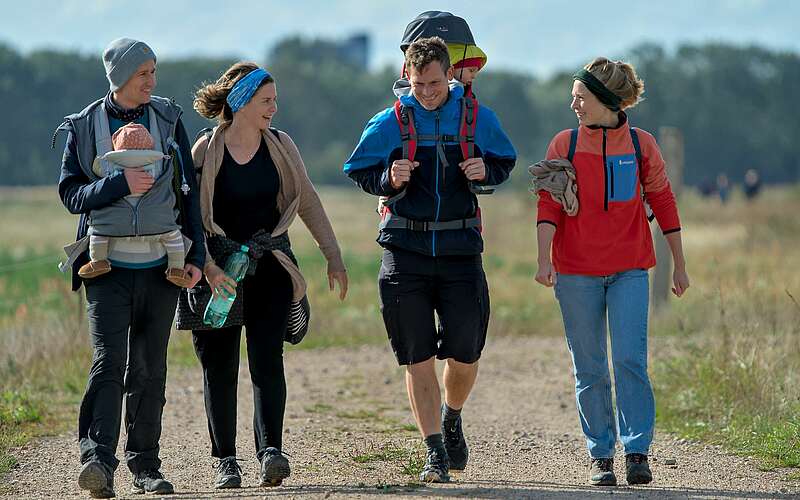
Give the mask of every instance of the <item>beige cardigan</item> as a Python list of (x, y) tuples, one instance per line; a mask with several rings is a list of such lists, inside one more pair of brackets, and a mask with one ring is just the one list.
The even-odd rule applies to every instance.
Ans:
[[(328, 263), (328, 272), (346, 271), (336, 238), (318, 195), (307, 174), (305, 166), (296, 145), (286, 133), (279, 131), (280, 141), (272, 132), (264, 131), (263, 137), (277, 170), (280, 180), (280, 190), (277, 198), (277, 202), (280, 218), (272, 234), (273, 238), (282, 234), (288, 230), (297, 214), (308, 228)], [(214, 128), (211, 138), (205, 135), (197, 141), (192, 149), (192, 155), (198, 174), (202, 221), (207, 234), (225, 235), (224, 231), (213, 221), (213, 200), (215, 181), (223, 160), (224, 152), (224, 137), (228, 124), (222, 124)], [(293, 301), (299, 301), (306, 293), (307, 285), (299, 269), (288, 256), (279, 250), (271, 251), (290, 275), (293, 285)], [(207, 250), (207, 264), (213, 262)]]

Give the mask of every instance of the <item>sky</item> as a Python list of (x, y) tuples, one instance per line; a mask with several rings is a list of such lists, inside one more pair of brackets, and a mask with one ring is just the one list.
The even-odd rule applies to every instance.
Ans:
[(197, 55), (228, 56), (264, 62), (266, 52), (280, 39), (297, 33), (306, 37), (343, 38), (358, 31), (371, 35), (371, 68), (401, 64), (399, 42), (406, 24), (424, 10), (446, 10), (467, 19), (478, 45), (489, 55), (488, 68), (520, 71), (544, 77), (559, 69), (571, 70), (599, 55), (625, 59), (628, 50), (643, 42), (653, 42), (671, 50), (681, 43), (719, 41), (741, 45), (757, 44), (769, 48), (800, 53), (800, 0), (651, 0), (647, 1), (469, 0), (440, 2), (365, 0), (222, 1), (218, 0), (139, 0), (135, 2), (104, 0), (25, 1), (4, 2), (0, 28), (0, 41), (24, 52), (42, 48), (66, 49), (99, 55), (110, 40), (123, 36), (142, 39), (152, 47), (161, 60)]

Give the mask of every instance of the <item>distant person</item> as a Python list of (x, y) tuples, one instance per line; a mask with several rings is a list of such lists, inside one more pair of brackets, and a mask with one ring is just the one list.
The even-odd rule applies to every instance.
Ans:
[[(589, 480), (592, 485), (609, 486), (618, 483), (612, 466), (618, 437), (625, 451), (627, 484), (647, 484), (653, 479), (647, 459), (654, 431), (655, 403), (647, 369), (648, 269), (655, 265), (653, 243), (644, 203), (648, 202), (670, 247), (674, 264), (673, 293), (680, 298), (689, 286), (682, 246), (678, 211), (659, 148), (651, 133), (632, 127), (624, 110), (637, 105), (645, 87), (630, 64), (598, 57), (573, 76), (571, 108), (578, 119), (578, 129), (560, 131), (549, 144), (546, 159), (573, 167), (578, 204), (563, 195), (564, 204), (557, 202), (547, 190), (539, 190), (537, 223), (538, 265), (535, 280), (548, 287), (555, 286), (555, 294), (561, 308), (567, 341), (573, 362), (578, 413), (591, 460)], [(612, 407), (612, 387), (608, 368), (607, 325), (610, 329), (616, 393), (616, 421)]]
[[(245, 330), (250, 375), (253, 387), (254, 412), (253, 419), (256, 455), (260, 463), (260, 486), (279, 486), (290, 474), (290, 465), (282, 445), (286, 392), (283, 347), (290, 321), (290, 311), (305, 298), (306, 284), (291, 250), (288, 231), (296, 216), (300, 217), (312, 234), (327, 262), (327, 274), (330, 290), (338, 283), (340, 300), (344, 300), (348, 286), (348, 279), (337, 240), (319, 197), (309, 178), (298, 148), (288, 134), (270, 126), (277, 111), (277, 86), (272, 74), (252, 63), (239, 62), (227, 69), (217, 81), (201, 87), (196, 94), (193, 107), (204, 117), (218, 120), (219, 124), (196, 141), (193, 151), (200, 181), (202, 220), (208, 238), (209, 253), (204, 270), (205, 278), (214, 294), (236, 292), (243, 308), (238, 315), (230, 315), (222, 328), (193, 330), (194, 349), (203, 369), (204, 400), (211, 443), (211, 455), (218, 459), (215, 488), (237, 488), (241, 486), (241, 475), (236, 456), (237, 412), (237, 392), (242, 326)], [(250, 265), (248, 273), (238, 287), (224, 272), (226, 252), (214, 249), (239, 248), (243, 243), (249, 246)]]
[(730, 197), (730, 183), (728, 178), (726, 174), (720, 173), (717, 177), (716, 181), (717, 193), (722, 204), (726, 204)]
[(701, 196), (708, 198), (712, 196), (716, 193), (716, 184), (713, 178), (707, 176), (700, 184), (699, 189)]
[[(115, 455), (119, 436), (123, 397), (125, 402), (126, 463), (133, 475), (133, 491), (137, 493), (172, 494), (174, 486), (160, 474), (159, 444), (165, 394), (167, 347), (180, 288), (164, 278), (168, 267), (167, 248), (147, 236), (178, 226), (191, 244), (181, 275), (189, 278), (185, 285), (192, 288), (200, 278), (205, 259), (204, 237), (189, 141), (181, 120), (182, 110), (171, 100), (151, 95), (156, 83), (156, 56), (146, 43), (125, 37), (112, 41), (102, 54), (110, 91), (78, 113), (68, 116), (59, 128), (68, 132), (58, 187), (60, 198), (71, 214), (80, 214), (77, 240), (63, 269), (73, 266), (73, 290), (83, 282), (86, 292), (89, 328), (94, 355), (87, 386), (80, 409), (78, 434), (82, 465), (77, 484), (96, 498), (114, 497), (113, 474), (119, 463)], [(91, 170), (95, 159), (111, 151), (114, 133), (130, 122), (143, 126), (154, 139), (153, 148), (171, 156), (170, 160), (160, 159), (149, 173), (140, 168), (119, 169), (102, 176)], [(110, 239), (107, 254), (111, 269), (92, 278), (81, 278), (77, 270), (88, 262), (89, 220), (101, 235), (127, 237)], [(136, 206), (128, 201), (127, 196), (138, 196)]]
[[(369, 121), (356, 148), (344, 166), (344, 172), (369, 194), (388, 198), (384, 204), (377, 242), (384, 248), (379, 278), (381, 309), (388, 336), (398, 363), (406, 368), (406, 387), (414, 416), (427, 448), (426, 461), (419, 479), (426, 482), (449, 482), (449, 470), (466, 467), (468, 450), (461, 423), (461, 412), (474, 384), (487, 332), (490, 309), (488, 287), (481, 260), (483, 245), (478, 200), (470, 185), (496, 185), (507, 179), (516, 162), (516, 153), (493, 111), (481, 105), (476, 111), (473, 148), (463, 147), (458, 138), (464, 102), (463, 86), (449, 86), (453, 73), (446, 44), (438, 37), (416, 39), (405, 52), (405, 64), (409, 74), (410, 93)], [(436, 358), (445, 360), (443, 407), (435, 363)], [(412, 144), (401, 128), (413, 126), (419, 140)], [(456, 424), (442, 428), (443, 419)]]
[(760, 192), (762, 185), (759, 173), (756, 169), (748, 169), (745, 174), (744, 179), (744, 193), (747, 200), (752, 200), (756, 198)]

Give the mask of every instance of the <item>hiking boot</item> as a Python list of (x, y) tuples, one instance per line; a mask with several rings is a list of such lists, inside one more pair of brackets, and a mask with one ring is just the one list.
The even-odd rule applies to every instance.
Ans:
[(452, 470), (460, 471), (465, 469), (469, 455), (469, 450), (463, 434), (461, 414), (456, 419), (442, 420), (442, 432), (444, 444), (449, 460), (449, 469)]
[(236, 457), (230, 456), (222, 459), (216, 464), (213, 467), (217, 469), (217, 476), (214, 486), (216, 489), (239, 488), (241, 487), (241, 468), (238, 464)]
[(137, 494), (147, 493), (152, 494), (157, 494), (161, 495), (174, 493), (174, 488), (172, 484), (164, 478), (160, 471), (156, 470), (146, 470), (134, 474), (132, 493)]
[(590, 467), (589, 478), (591, 484), (595, 486), (617, 486), (617, 480), (613, 468), (614, 458), (592, 458)]
[(268, 447), (261, 459), (260, 476), (261, 481), (260, 485), (269, 487), (280, 486), (285, 478), (289, 477), (290, 473), (290, 466), (288, 460), (281, 451), (273, 447)]
[(86, 463), (83, 465), (79, 474), (78, 483), (79, 487), (84, 490), (88, 490), (91, 498), (112, 498), (116, 496), (113, 487), (113, 471), (107, 466), (99, 461), (95, 460)]
[(628, 485), (641, 484), (649, 484), (652, 480), (652, 473), (649, 467), (647, 454), (632, 453), (627, 455), (626, 456), (626, 477)]
[(430, 483), (440, 483), (449, 482), (450, 478), (449, 473), (449, 461), (446, 450), (443, 448), (440, 449), (430, 448), (427, 453), (425, 464), (420, 475), (420, 481)]
[(107, 273), (111, 271), (111, 265), (109, 260), (103, 259), (105, 260), (93, 261), (88, 262), (79, 268), (78, 273), (81, 278), (88, 279), (94, 278)]

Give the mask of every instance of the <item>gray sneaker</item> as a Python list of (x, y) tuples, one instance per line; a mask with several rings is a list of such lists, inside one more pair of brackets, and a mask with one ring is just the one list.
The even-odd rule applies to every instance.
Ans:
[(213, 466), (217, 471), (217, 476), (214, 486), (216, 489), (239, 488), (241, 487), (241, 468), (238, 464), (237, 460), (235, 456), (230, 456), (222, 459), (216, 464)]
[(290, 466), (288, 460), (281, 451), (272, 447), (266, 449), (264, 454), (261, 459), (261, 468), (260, 472), (261, 486), (267, 486), (272, 487), (281, 485), (283, 480), (290, 476)]
[(626, 456), (626, 477), (628, 485), (643, 484), (649, 484), (652, 480), (652, 473), (649, 467), (647, 455), (636, 453), (632, 453), (627, 455)]
[(589, 476), (590, 483), (595, 486), (617, 486), (617, 480), (613, 468), (614, 461), (613, 458), (593, 458), (591, 461)]
[(450, 481), (449, 470), (449, 460), (445, 448), (439, 449), (428, 449), (426, 458), (426, 462), (420, 475), (420, 481), (428, 483), (444, 483)]
[(164, 478), (160, 471), (156, 470), (145, 470), (134, 474), (133, 484), (131, 492), (134, 494), (142, 494), (144, 493), (162, 495), (174, 493), (174, 488), (172, 484)]
[(91, 498), (112, 498), (116, 496), (113, 487), (113, 471), (107, 466), (99, 461), (95, 460), (86, 463), (83, 465), (79, 474), (78, 483), (79, 487), (84, 490), (88, 490)]

